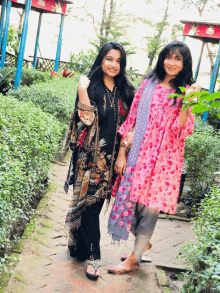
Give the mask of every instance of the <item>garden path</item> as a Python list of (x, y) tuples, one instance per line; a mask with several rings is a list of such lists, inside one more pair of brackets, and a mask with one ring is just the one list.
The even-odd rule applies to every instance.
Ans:
[(143, 263), (139, 271), (123, 275), (113, 275), (107, 273), (107, 269), (110, 265), (117, 264), (120, 259), (120, 254), (131, 251), (133, 244), (133, 236), (130, 236), (126, 243), (111, 245), (111, 239), (107, 233), (108, 210), (105, 214), (105, 208), (103, 208), (101, 215), (101, 231), (102, 237), (101, 242), (102, 258), (101, 277), (96, 281), (88, 280), (85, 274), (86, 263), (80, 263), (69, 256), (66, 237), (64, 231), (64, 226), (65, 218), (71, 197), (71, 190), (67, 196), (63, 189), (63, 185), (67, 174), (69, 157), (67, 156), (64, 163), (54, 163), (50, 173), (50, 178), (53, 182), (53, 189), (50, 193), (45, 205), (37, 209), (38, 214), (35, 229), (30, 239), (25, 241), (25, 246), (20, 256), (20, 260), (15, 268), (14, 273), (4, 291), (6, 293), (12, 292), (31, 293), (71, 292), (96, 293), (139, 292), (137, 293), (179, 292), (176, 285), (172, 284), (172, 291), (166, 286), (166, 281), (161, 280), (159, 272), (162, 272), (155, 265), (162, 264), (169, 266), (184, 266), (184, 259), (180, 258), (176, 259), (180, 252), (180, 249), (186, 241), (193, 238), (193, 234), (191, 228), (191, 223), (166, 219), (159, 219), (151, 242), (153, 246), (151, 250), (147, 252), (147, 256), (151, 258), (153, 262)]

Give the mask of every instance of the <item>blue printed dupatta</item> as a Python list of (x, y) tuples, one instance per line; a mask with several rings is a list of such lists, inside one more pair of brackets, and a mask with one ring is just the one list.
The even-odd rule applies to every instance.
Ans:
[(122, 239), (127, 241), (130, 232), (132, 220), (134, 215), (135, 205), (136, 203), (130, 199), (130, 187), (132, 184), (132, 179), (137, 161), (142, 142), (148, 125), (149, 119), (150, 109), (152, 100), (153, 92), (155, 88), (158, 83), (158, 79), (149, 79), (144, 89), (141, 97), (139, 102), (136, 122), (134, 135), (131, 149), (130, 150), (127, 161), (126, 170), (123, 176), (116, 196), (115, 201), (111, 210), (108, 222), (108, 232), (112, 237), (113, 240), (119, 241)]

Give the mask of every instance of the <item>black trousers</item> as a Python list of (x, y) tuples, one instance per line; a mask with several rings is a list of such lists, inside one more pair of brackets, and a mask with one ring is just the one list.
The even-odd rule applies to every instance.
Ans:
[(97, 259), (101, 259), (100, 244), (100, 228), (99, 217), (104, 201), (104, 199), (100, 199), (102, 200), (98, 201), (90, 206), (86, 207), (86, 210), (82, 213), (81, 224), (78, 230), (77, 236), (76, 251), (76, 255), (77, 259), (83, 261), (90, 258), (91, 254), (95, 260)]

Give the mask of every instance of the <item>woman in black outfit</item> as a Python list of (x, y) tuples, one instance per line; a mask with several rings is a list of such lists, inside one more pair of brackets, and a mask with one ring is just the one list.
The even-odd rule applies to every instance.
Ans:
[(75, 111), (72, 116), (70, 128), (70, 146), (73, 152), (70, 164), (70, 169), (64, 190), (68, 190), (68, 185), (73, 184), (73, 196), (66, 219), (66, 227), (68, 231), (70, 255), (75, 256), (82, 261), (89, 259), (86, 275), (90, 278), (97, 279), (99, 276), (99, 268), (101, 264), (99, 216), (101, 210), (105, 199), (110, 199), (113, 179), (114, 162), (119, 148), (119, 139), (117, 131), (125, 119), (128, 112), (134, 96), (134, 88), (128, 80), (125, 73), (126, 63), (126, 54), (123, 48), (119, 43), (111, 41), (106, 44), (101, 48), (89, 74), (88, 77), (81, 77), (78, 86), (78, 92)]

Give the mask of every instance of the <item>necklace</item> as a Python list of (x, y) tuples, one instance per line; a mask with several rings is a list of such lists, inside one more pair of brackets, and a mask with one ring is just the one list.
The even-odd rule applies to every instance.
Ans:
[(118, 120), (117, 119), (117, 116), (115, 102), (117, 87), (114, 87), (114, 89), (112, 93), (106, 86), (106, 90), (107, 94), (110, 104), (111, 108), (115, 109), (114, 110), (114, 121)]
[(114, 87), (114, 89), (112, 93), (106, 86), (107, 97), (108, 96), (111, 107), (115, 107), (115, 100), (117, 87)]

